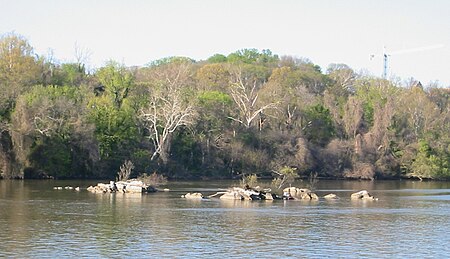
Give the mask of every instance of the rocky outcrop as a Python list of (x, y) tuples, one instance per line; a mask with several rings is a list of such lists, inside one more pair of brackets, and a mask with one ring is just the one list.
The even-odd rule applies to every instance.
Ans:
[(220, 195), (220, 199), (225, 200), (251, 200), (256, 199), (254, 200), (261, 199), (259, 197), (260, 193), (255, 191), (251, 189), (246, 189), (238, 187), (234, 187), (229, 189), (221, 196)]
[(91, 186), (87, 188), (87, 190), (93, 193), (113, 193), (117, 192), (124, 193), (143, 193), (156, 192), (155, 188), (146, 184), (141, 181), (134, 179), (131, 180), (115, 182), (111, 180), (109, 184), (99, 183), (95, 186)]
[(222, 200), (274, 200), (274, 195), (270, 194), (270, 190), (266, 190), (262, 191), (249, 188), (232, 187), (227, 190), (228, 191), (218, 192), (212, 195), (208, 196), (208, 198), (212, 198), (218, 196)]
[(305, 188), (289, 187), (283, 190), (283, 197), (287, 198), (285, 199), (305, 200), (319, 200), (319, 197), (314, 193), (310, 190)]
[(378, 200), (378, 198), (376, 198), (370, 194), (367, 190), (364, 190), (351, 194), (351, 200)]

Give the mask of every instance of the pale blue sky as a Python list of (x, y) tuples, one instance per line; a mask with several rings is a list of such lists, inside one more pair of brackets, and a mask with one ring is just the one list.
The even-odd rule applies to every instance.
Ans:
[(38, 0), (0, 0), (0, 34), (13, 31), (23, 35), (29, 40), (38, 54), (45, 54), (52, 48), (55, 57), (64, 62), (74, 60), (75, 44), (90, 51), (90, 65), (96, 68), (111, 58), (129, 65), (142, 65), (159, 58), (177, 55), (190, 57), (198, 60), (207, 58), (216, 53), (228, 54), (243, 48), (271, 49), (273, 53), (308, 58), (325, 69), (331, 63), (344, 63), (356, 70), (365, 70), (379, 77), (382, 72), (382, 57), (370, 60), (370, 54), (381, 54), (385, 45), (388, 52), (440, 45), (435, 48), (392, 55), (389, 61), (389, 74), (406, 79), (412, 76), (426, 84), (437, 79), (442, 86), (450, 86), (450, 1), (446, 0), (313, 0), (309, 1), (297, 0), (148, 0)]

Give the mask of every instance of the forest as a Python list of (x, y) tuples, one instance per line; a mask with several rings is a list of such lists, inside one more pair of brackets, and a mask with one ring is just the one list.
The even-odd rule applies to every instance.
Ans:
[(122, 164), (130, 160), (134, 165), (133, 175), (156, 172), (172, 179), (227, 179), (253, 174), (267, 178), (290, 167), (301, 177), (315, 176), (336, 179), (395, 179), (406, 178), (450, 180), (450, 88), (431, 84), (426, 86), (413, 79), (407, 81), (389, 80), (357, 72), (345, 64), (330, 64), (325, 71), (307, 59), (275, 54), (268, 50), (242, 49), (227, 55), (215, 54), (205, 60), (196, 61), (188, 57), (169, 57), (153, 61), (142, 67), (129, 67), (112, 60), (93, 70), (87, 70), (85, 62), (85, 52), (77, 51), (74, 62), (60, 63), (51, 55), (38, 55), (27, 39), (16, 33), (8, 33), (0, 36), (0, 178), (9, 179), (49, 178), (58, 179), (114, 178)]

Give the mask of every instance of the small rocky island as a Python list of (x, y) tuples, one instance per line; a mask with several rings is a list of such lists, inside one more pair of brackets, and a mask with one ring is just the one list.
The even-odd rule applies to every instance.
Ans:
[[(202, 193), (197, 192), (184, 194), (180, 197), (190, 200), (200, 200), (213, 198), (217, 197), (221, 200), (293, 200), (316, 201), (320, 200), (319, 196), (310, 189), (306, 188), (289, 187), (282, 189), (282, 195), (274, 193), (271, 188), (251, 187), (256, 185), (257, 179), (256, 175), (249, 176), (244, 176), (241, 182), (241, 187), (230, 187), (224, 191), (220, 191), (205, 197)], [(121, 167), (116, 180), (108, 183), (99, 183), (95, 186), (90, 186), (86, 189), (93, 193), (151, 193), (157, 191), (156, 186), (162, 183), (166, 183), (168, 179), (156, 173), (149, 175), (143, 174), (138, 178), (128, 179), (134, 166), (131, 161), (125, 161)], [(272, 181), (272, 186), (276, 186), (276, 189), (280, 191), (281, 186), (293, 181), (297, 175), (292, 168), (285, 168), (285, 172), (277, 173), (282, 177), (276, 178)], [(351, 200), (379, 200), (374, 197), (366, 190), (362, 190), (351, 194)], [(324, 200), (336, 200), (340, 198), (335, 194), (331, 193), (324, 196)]]
[[(282, 196), (277, 195), (272, 193), (270, 189), (259, 190), (258, 188), (250, 188), (232, 187), (224, 191), (219, 192), (205, 197), (203, 194), (198, 192), (194, 193), (188, 193), (180, 197), (191, 200), (197, 200), (208, 199), (212, 198), (217, 197), (222, 200), (293, 200), (316, 201), (320, 199), (318, 195), (309, 189), (305, 188), (290, 187), (283, 189), (283, 193)], [(363, 190), (354, 193), (350, 195), (351, 200), (379, 200), (373, 196), (366, 190)], [(331, 193), (324, 196), (323, 198), (326, 200), (336, 200), (341, 199), (335, 194)]]
[(90, 186), (86, 189), (93, 193), (117, 193), (115, 192), (124, 193), (149, 193), (158, 191), (155, 187), (146, 184), (142, 181), (135, 179), (130, 179), (132, 180), (120, 181), (116, 182), (111, 180), (109, 184), (103, 183), (99, 183), (95, 186)]

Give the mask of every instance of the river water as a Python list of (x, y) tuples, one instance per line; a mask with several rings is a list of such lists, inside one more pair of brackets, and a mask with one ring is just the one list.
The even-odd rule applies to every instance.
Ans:
[[(140, 258), (316, 258), (450, 258), (450, 182), (376, 181), (372, 182), (344, 181), (318, 181), (314, 191), (320, 196), (333, 192), (342, 198), (337, 201), (322, 200), (314, 202), (290, 201), (224, 201), (217, 199), (197, 201), (181, 199), (180, 195), (190, 192), (201, 192), (206, 196), (236, 183), (227, 181), (219, 182), (169, 182), (167, 186), (172, 191), (141, 195), (125, 194), (93, 194), (86, 191), (86, 187), (95, 183), (83, 181), (4, 181), (0, 182), (0, 258), (123, 258), (127, 257)], [(365, 189), (380, 199), (377, 201), (350, 201), (351, 192)], [(54, 190), (53, 186), (80, 186), (82, 191), (66, 190)], [(296, 186), (302, 187), (306, 184), (300, 181)]]

